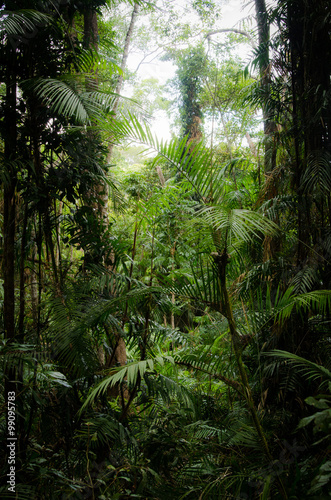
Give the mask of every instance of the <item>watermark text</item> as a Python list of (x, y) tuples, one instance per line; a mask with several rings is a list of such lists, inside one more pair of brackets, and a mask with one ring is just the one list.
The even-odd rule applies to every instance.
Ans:
[(16, 396), (14, 391), (9, 391), (7, 397), (7, 457), (8, 455), (7, 461), (9, 469), (7, 476), (8, 491), (15, 492), (16, 482), (16, 448), (17, 444), (16, 429), (16, 419), (15, 404)]

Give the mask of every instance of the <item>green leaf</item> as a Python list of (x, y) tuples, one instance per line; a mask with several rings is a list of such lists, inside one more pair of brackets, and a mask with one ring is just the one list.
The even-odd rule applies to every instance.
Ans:
[(48, 373), (47, 371), (47, 376), (54, 380), (56, 382), (66, 387), (72, 387), (67, 381), (65, 375), (57, 371), (49, 371)]
[(325, 399), (320, 399), (318, 400), (312, 397), (309, 397), (305, 399), (305, 400), (307, 404), (314, 406), (319, 409), (325, 409), (329, 408), (329, 402)]

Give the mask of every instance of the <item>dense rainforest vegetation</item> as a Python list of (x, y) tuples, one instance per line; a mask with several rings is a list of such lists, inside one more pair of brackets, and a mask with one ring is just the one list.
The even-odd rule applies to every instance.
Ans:
[[(330, 499), (331, 467), (330, 444), (331, 428), (331, 292), (331, 10), (329, 0), (254, 0), (248, 17), (233, 27), (220, 24), (226, 2), (206, 0), (183, 1), (27, 0), (5, 0), (1, 8), (0, 83), (1, 266), (0, 367), (1, 498), (34, 499), (262, 499)], [(141, 54), (140, 66), (157, 58), (174, 66), (175, 72), (166, 84), (126, 68), (130, 51)], [(152, 114), (161, 111), (172, 119), (172, 139), (160, 139)], [(126, 85), (131, 87), (131, 98), (121, 96)], [(241, 55), (241, 47), (249, 48), (250, 58)]]

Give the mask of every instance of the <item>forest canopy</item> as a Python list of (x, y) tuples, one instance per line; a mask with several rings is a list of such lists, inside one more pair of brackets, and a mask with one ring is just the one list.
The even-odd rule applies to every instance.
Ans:
[[(239, 0), (125, 1), (83, 0), (7, 0), (0, 9), (0, 212), (0, 355), (1, 384), (0, 397), (0, 498), (51, 500), (74, 499), (228, 500), (233, 499), (330, 499), (331, 465), (330, 447), (331, 425), (331, 312), (331, 10), (328, 0), (256, 0), (232, 21), (224, 14), (243, 5)], [(161, 134), (165, 121), (170, 133)]]

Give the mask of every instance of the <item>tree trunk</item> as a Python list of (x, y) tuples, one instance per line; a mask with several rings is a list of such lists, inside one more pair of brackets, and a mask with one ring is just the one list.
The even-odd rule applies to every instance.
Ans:
[[(261, 85), (267, 95), (271, 81), (271, 71), (269, 54), (270, 28), (266, 6), (265, 0), (255, 0), (256, 16), (258, 28), (259, 49), (260, 49), (259, 65)], [(271, 111), (266, 105), (262, 108), (263, 114), (265, 149), (265, 160), (264, 169), (266, 174), (267, 174), (273, 171), (276, 165), (276, 149), (274, 141), (274, 134), (276, 130), (276, 126), (274, 121), (270, 115)]]
[[(311, 252), (312, 247), (323, 255), (325, 251), (321, 242), (321, 232), (325, 223), (323, 206), (327, 203), (327, 199), (319, 190), (320, 185), (326, 180), (321, 170), (321, 179), (308, 188), (303, 183), (307, 170), (312, 165), (322, 165), (327, 160), (331, 145), (330, 132), (330, 117), (329, 108), (326, 104), (325, 96), (329, 95), (331, 86), (330, 81), (331, 65), (329, 56), (331, 49), (330, 34), (330, 20), (326, 14), (329, 10), (329, 2), (325, 0), (315, 1), (304, 1), (294, 0), (287, 3), (287, 22), (291, 63), (290, 72), (292, 88), (292, 104), (293, 138), (295, 157), (293, 164), (293, 178), (292, 189), (298, 194), (298, 240), (297, 265), (301, 267), (310, 260), (315, 261), (315, 253)], [(319, 207), (316, 201), (320, 203)]]
[[(264, 130), (264, 170), (266, 183), (265, 184), (265, 200), (273, 199), (278, 194), (278, 190), (276, 174), (276, 155), (277, 151), (276, 138), (276, 132), (277, 128), (272, 115), (273, 110), (269, 106), (267, 97), (265, 103), (262, 107)], [(270, 27), (265, 0), (255, 0), (255, 7), (258, 30), (259, 50), (259, 60), (260, 80), (265, 96), (269, 95), (271, 82), (271, 70), (269, 54), (270, 32)], [(274, 257), (279, 248), (279, 241), (272, 237), (266, 236), (264, 244), (264, 260), (268, 260)]]
[(97, 15), (96, 11), (92, 8), (88, 8), (84, 14), (84, 46), (87, 50), (92, 48), (98, 51), (98, 28)]
[[(115, 90), (115, 94), (120, 94), (122, 87), (124, 79), (124, 73), (129, 53), (129, 48), (135, 24), (139, 11), (139, 5), (135, 2), (131, 17), (130, 25), (128, 29), (125, 41), (121, 63), (120, 67), (123, 73), (118, 76), (116, 87)], [(114, 116), (116, 116), (118, 108), (119, 102), (119, 95), (117, 95), (114, 103), (112, 111)], [(109, 145), (108, 162), (109, 163), (112, 155), (114, 144), (112, 143)]]

